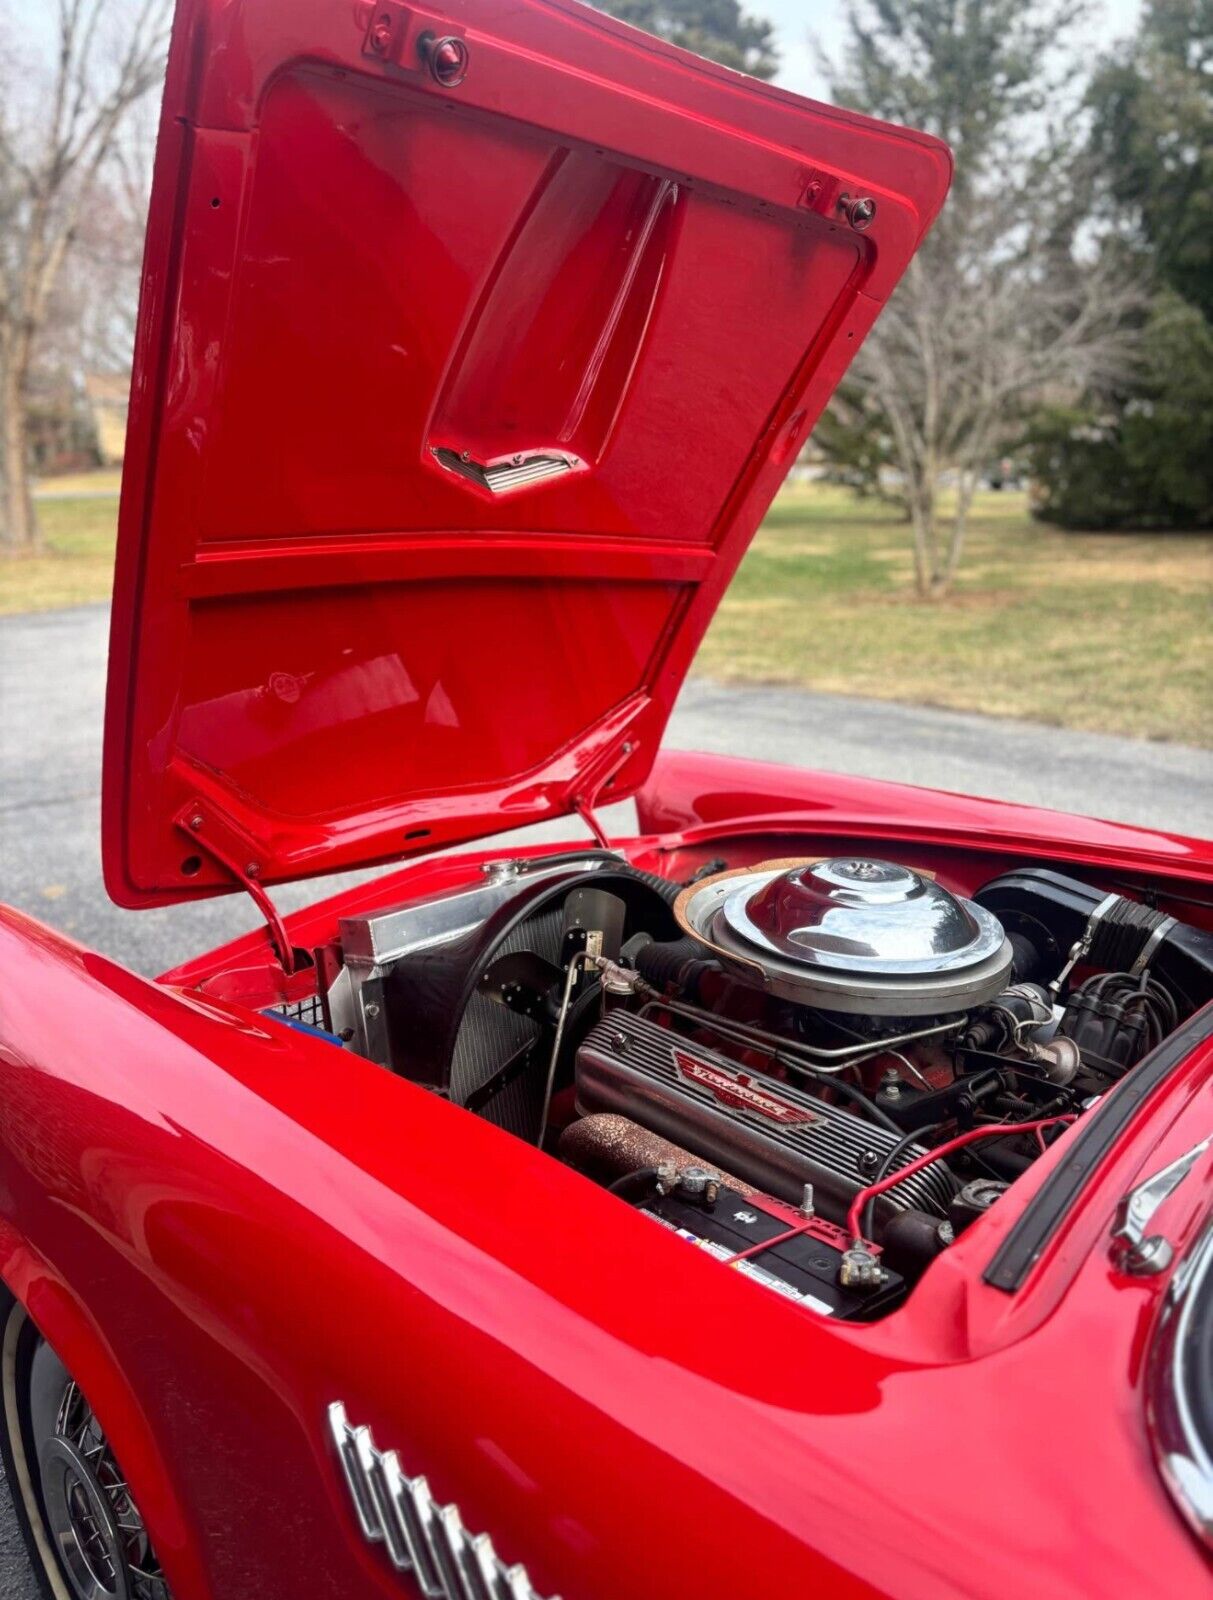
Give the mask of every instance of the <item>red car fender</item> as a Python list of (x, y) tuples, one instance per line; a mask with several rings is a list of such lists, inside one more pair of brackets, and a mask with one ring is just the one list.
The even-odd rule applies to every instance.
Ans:
[[(986, 858), (1041, 853), (1057, 864), (1070, 863), (1103, 871), (1120, 869), (1213, 882), (1213, 843), (1148, 828), (1048, 810), (1044, 808), (861, 777), (803, 769), (733, 757), (669, 750), (662, 752), (636, 801), (640, 828), (667, 857), (681, 846), (709, 851), (713, 841), (793, 830), (805, 837), (819, 836), (825, 850), (835, 838), (914, 842), (919, 851), (933, 847)], [(983, 874), (990, 877), (1004, 868), (994, 859)], [(677, 877), (677, 857), (667, 869)]]
[[(175, 1181), (172, 1145), (183, 1144), (191, 1082), (201, 1110), (207, 1093), (206, 1071), (256, 1038), (273, 1064), (308, 1048), (327, 1054), (332, 1048), (202, 1000), (194, 1001), (137, 976), (6, 907), (0, 910), (0, 1277), (80, 1383), (126, 1475), (176, 1600), (230, 1600), (262, 1589), (264, 1550), (247, 1559), (239, 1536), (211, 1525), (223, 1502), (223, 1460), (205, 1461), (215, 1446), (203, 1423), (183, 1448), (180, 1416), (209, 1391), (229, 1418), (243, 1415), (238, 1391), (223, 1388), (234, 1367), (206, 1357), (225, 1344), (233, 1348), (255, 1309), (252, 1296), (223, 1303), (222, 1286), (224, 1152), (195, 1144)], [(342, 1600), (393, 1592), (393, 1582), (366, 1545), (349, 1545), (349, 1509), (336, 1460), (323, 1457), (323, 1409), (317, 1400), (314, 1426), (293, 1433), (305, 1501), (323, 1533), (317, 1592)], [(246, 1368), (266, 1365), (253, 1332), (241, 1352)], [(231, 1215), (239, 1215), (241, 1168), (232, 1168)], [(289, 1593), (310, 1593), (291, 1572)], [(166, 1071), (163, 1086), (154, 1075), (159, 1057)], [(203, 1271), (218, 1259), (211, 1282)], [(195, 1235), (180, 1236), (193, 1219)]]
[(207, 1590), (185, 1513), (142, 1407), (89, 1312), (17, 1228), (6, 1219), (0, 1222), (0, 1278), (83, 1389), (127, 1476), (133, 1494), (176, 1595), (183, 1600), (205, 1600)]
[[(324, 1431), (325, 1405), (335, 1399), (447, 1499), (511, 1561), (524, 1561), (539, 1593), (612, 1600), (704, 1585), (733, 1600), (822, 1592), (835, 1600), (1005, 1600), (1044, 1578), (1056, 1595), (1195, 1593), (1208, 1571), (1152, 1466), (1141, 1407), (1141, 1351), (1162, 1283), (1117, 1281), (1102, 1253), (1079, 1252), (1065, 1298), (1027, 1335), (969, 1361), (949, 1355), (948, 1325), (984, 1304), (1012, 1304), (982, 1283), (922, 1284), (913, 1306), (872, 1330), (814, 1318), (685, 1247), (526, 1144), (368, 1063), (241, 1009), (165, 990), (0, 909), (0, 1209), (21, 1244), (9, 1254), (15, 1288), (68, 1285), (63, 1358), (78, 1350), (100, 1419), (141, 1458), (139, 1486), (160, 1494), (138, 1425), (153, 1433), (181, 1514), (147, 1514), (178, 1600), (240, 1600), (253, 1595), (369, 1600), (403, 1592), (382, 1553), (363, 1542)], [(1207, 1081), (1185, 1096), (1188, 1118), (1207, 1130)], [(978, 1223), (956, 1250), (985, 1257)]]

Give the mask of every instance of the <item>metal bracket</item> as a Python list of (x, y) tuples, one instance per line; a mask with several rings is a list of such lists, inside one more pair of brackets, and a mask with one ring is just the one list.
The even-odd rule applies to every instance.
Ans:
[(1056, 998), (1069, 974), (1090, 951), (1099, 924), (1108, 913), (1122, 898), (1118, 893), (1110, 893), (1092, 910), (1077, 941), (1071, 946), (1066, 963), (1048, 986), (1050, 993)]
[(252, 899), (267, 924), (272, 944), (286, 975), (294, 971), (292, 945), (279, 912), (258, 880), (261, 866), (255, 857), (252, 841), (227, 818), (223, 812), (205, 800), (193, 799), (174, 817), (174, 824), (194, 845), (231, 875)]
[(357, 24), (364, 30), (363, 53), (390, 65), (407, 70), (428, 73), (441, 87), (456, 88), (466, 74), (469, 55), (463, 28), (397, 0), (382, 0), (376, 5), (364, 0), (356, 9)]
[(583, 784), (571, 798), (571, 805), (590, 831), (596, 842), (602, 849), (612, 849), (611, 842), (598, 820), (594, 809), (601, 797), (603, 791), (611, 786), (615, 778), (636, 750), (636, 739), (627, 736), (619, 747), (609, 751), (592, 766), (589, 774), (583, 774)]
[(1163, 919), (1150, 935), (1130, 969), (1130, 976), (1138, 977), (1148, 969), (1160, 945), (1177, 924), (1177, 919), (1171, 915)]

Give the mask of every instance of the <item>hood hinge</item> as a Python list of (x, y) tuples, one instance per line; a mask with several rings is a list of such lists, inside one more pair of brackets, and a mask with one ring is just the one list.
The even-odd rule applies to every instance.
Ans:
[(272, 946), (286, 975), (293, 973), (293, 950), (281, 916), (258, 879), (260, 865), (254, 857), (251, 841), (214, 805), (204, 800), (196, 799), (189, 802), (174, 818), (174, 823), (196, 846), (232, 876), (251, 898), (267, 924)]

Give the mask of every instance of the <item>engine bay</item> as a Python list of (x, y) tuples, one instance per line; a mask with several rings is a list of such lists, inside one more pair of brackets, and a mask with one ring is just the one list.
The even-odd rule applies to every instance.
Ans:
[(783, 857), (741, 866), (707, 860), (683, 883), (641, 871), (608, 849), (485, 863), (475, 884), (340, 922), (337, 939), (316, 952), (316, 1023), (339, 1043), (550, 1154), (681, 1239), (814, 1313), (870, 1321), (899, 1305), (935, 1259), (992, 1209), (1045, 1150), (1213, 994), (1213, 934), (1138, 899), (1035, 864), (1004, 871), (965, 896), (928, 871), (873, 854)]

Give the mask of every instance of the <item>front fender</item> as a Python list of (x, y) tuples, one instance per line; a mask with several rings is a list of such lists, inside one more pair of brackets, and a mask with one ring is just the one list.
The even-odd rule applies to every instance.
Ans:
[(0, 1307), (6, 1315), (13, 1301), (19, 1302), (40, 1332), (80, 1384), (120, 1463), (178, 1600), (202, 1600), (207, 1591), (187, 1519), (145, 1413), (89, 1311), (11, 1222), (0, 1222), (0, 1275), (6, 1290), (0, 1292)]
[[(328, 1054), (331, 1049), (242, 1013), (196, 1001), (144, 980), (5, 907), (0, 911), (0, 1277), (83, 1387), (126, 1473), (176, 1600), (228, 1600), (247, 1593), (365, 1595), (381, 1592), (383, 1576), (344, 1536), (345, 1509), (336, 1472), (321, 1452), (320, 1429), (291, 1413), (299, 1401), (272, 1373), (273, 1357), (257, 1307), (273, 1294), (273, 1247), (242, 1251), (239, 1236), (262, 1211), (250, 1192), (257, 1180), (223, 1148), (223, 1121), (253, 1129), (259, 1107), (228, 1077), (219, 1064), (243, 1056), (264, 1077), (278, 1076), (298, 1044)], [(306, 1552), (282, 1560), (276, 1484), (274, 1467), (291, 1470), (318, 1532)], [(224, 1289), (224, 1259), (229, 1249), (243, 1262), (244, 1293)], [(259, 1502), (265, 1523), (252, 1514), (240, 1529), (241, 1504)], [(247, 1446), (261, 1425), (267, 1458)], [(264, 1282), (262, 1297), (248, 1287), (259, 1263)]]
[(1213, 841), (1013, 803), (892, 782), (710, 754), (662, 750), (636, 802), (640, 829), (671, 849), (678, 839), (706, 844), (734, 833), (793, 832), (826, 840), (865, 838), (1020, 857), (1028, 855), (1106, 870), (1111, 868), (1213, 882)]
[[(408, 1593), (382, 1554), (362, 1539), (324, 1425), (334, 1399), (475, 1530), (489, 1532), (504, 1560), (525, 1563), (537, 1592), (592, 1600), (647, 1599), (704, 1588), (736, 1600), (824, 1592), (839, 1600), (1007, 1600), (1047, 1574), (1057, 1600), (1103, 1593), (1194, 1592), (1207, 1574), (1154, 1471), (1138, 1408), (1140, 1314), (1099, 1255), (1085, 1258), (1048, 1317), (1020, 1338), (967, 1360), (953, 1352), (955, 1330), (996, 1316), (1007, 1299), (961, 1266), (983, 1244), (975, 1229), (958, 1243), (952, 1278), (920, 1285), (912, 1305), (871, 1329), (814, 1317), (714, 1262), (522, 1141), (359, 1058), (243, 1010), (139, 979), (10, 912), (0, 911), (0, 1217), (10, 1280), (85, 1384), (141, 1496), (178, 1600), (366, 1600)], [(936, 1492), (879, 1495), (881, 1483), (916, 1484), (928, 1459), (966, 1487), (940, 1519)], [(1041, 1437), (1083, 1440), (1082, 1473), (1063, 1450), (1041, 1453)], [(1005, 1548), (1008, 1525), (1034, 1529), (1032, 1550)]]

